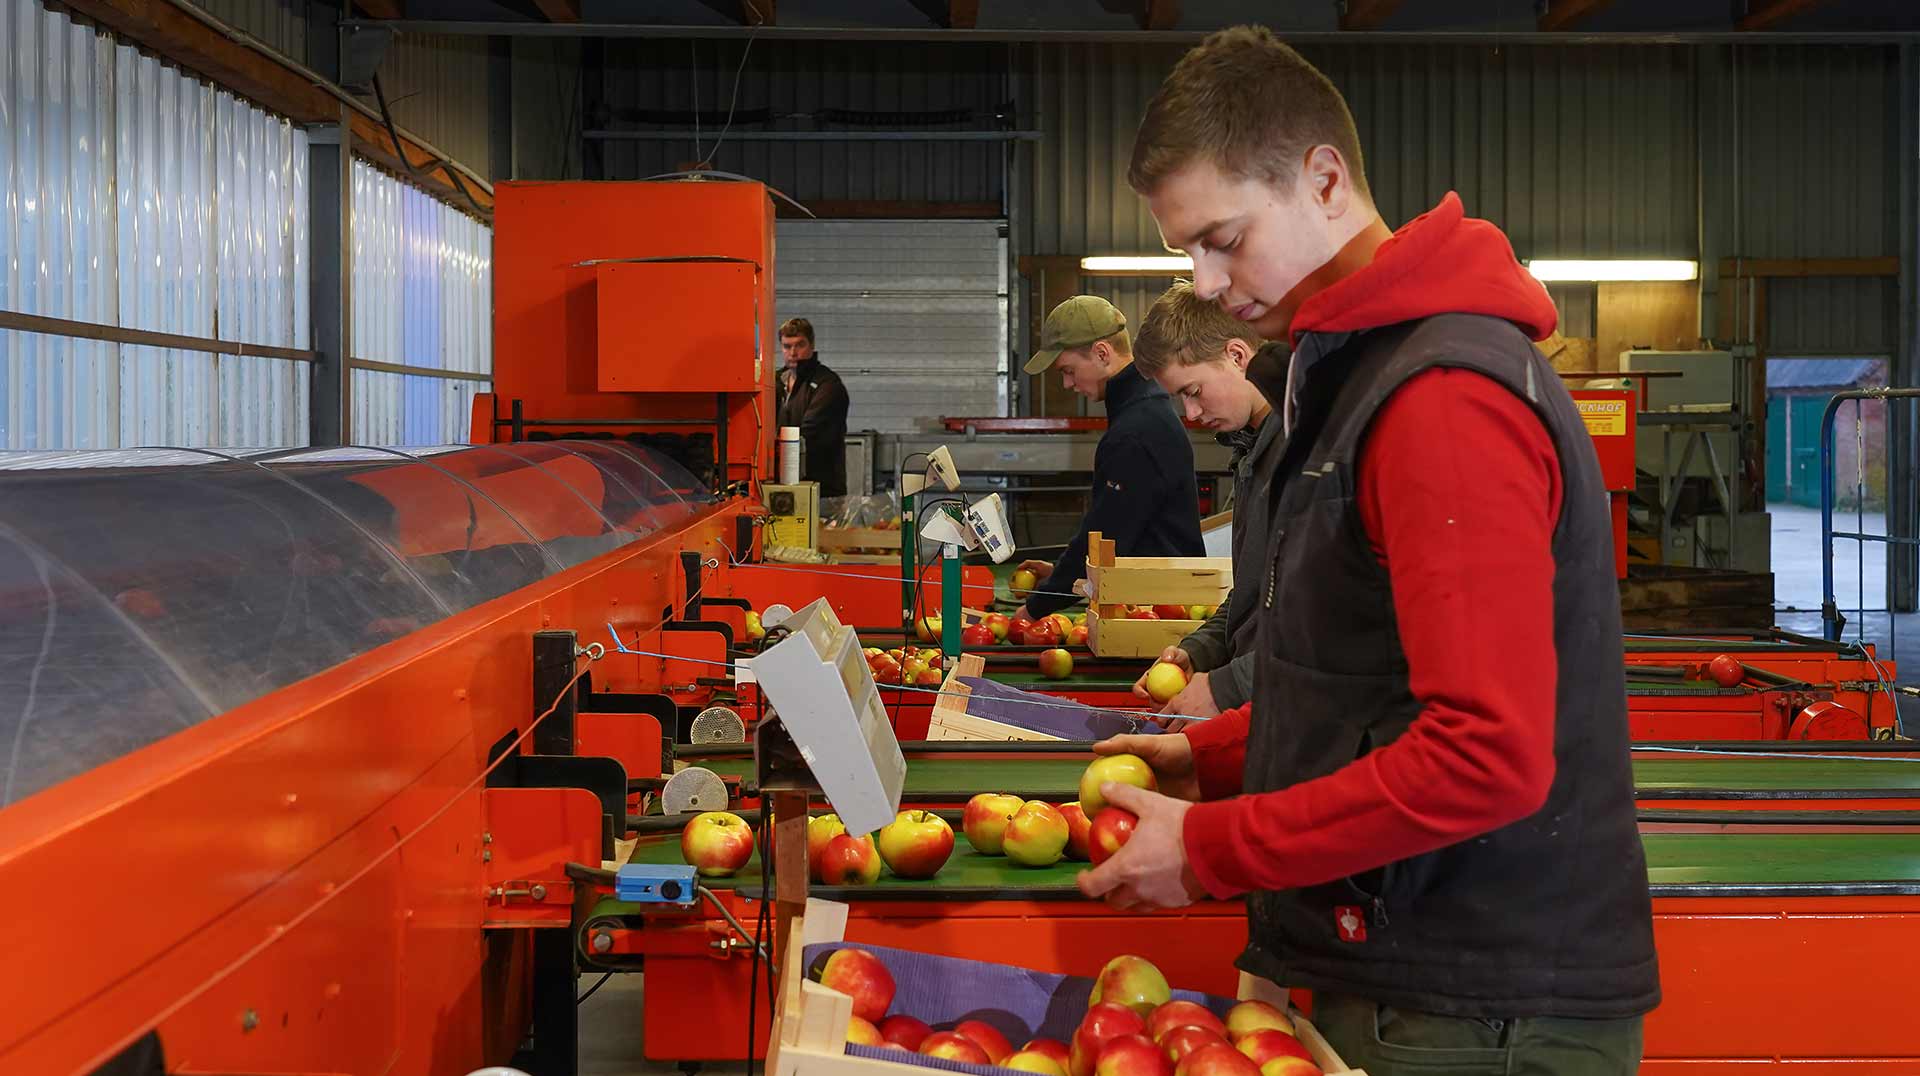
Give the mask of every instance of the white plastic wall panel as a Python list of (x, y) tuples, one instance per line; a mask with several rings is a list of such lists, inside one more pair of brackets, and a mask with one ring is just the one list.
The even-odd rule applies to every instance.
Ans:
[[(366, 163), (353, 162), (353, 348), (356, 358), (427, 369), (491, 373), (491, 229)], [(471, 401), (488, 383), (358, 370), (351, 385), (351, 440), (364, 444), (417, 446), (467, 440)]]
[(850, 396), (849, 430), (912, 432), (943, 416), (999, 416), (1007, 413), (1007, 326), (1006, 249), (999, 222), (970, 220), (836, 221), (792, 220), (778, 223), (776, 250), (776, 317), (781, 321), (798, 315), (813, 322), (822, 361), (842, 376)]
[[(0, 309), (102, 324), (297, 348), (311, 341), (306, 306), (306, 135), (286, 123), (28, 0), (4, 0), (0, 48)], [(0, 448), (99, 448), (160, 443), (205, 446), (304, 444), (307, 438), (307, 372), (304, 365), (8, 331), (0, 334)]]

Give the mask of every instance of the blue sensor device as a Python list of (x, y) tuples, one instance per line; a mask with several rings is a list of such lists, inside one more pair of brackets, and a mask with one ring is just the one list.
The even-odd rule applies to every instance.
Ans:
[(689, 865), (663, 864), (626, 864), (616, 871), (615, 895), (619, 900), (631, 902), (691, 905), (696, 899), (696, 869)]

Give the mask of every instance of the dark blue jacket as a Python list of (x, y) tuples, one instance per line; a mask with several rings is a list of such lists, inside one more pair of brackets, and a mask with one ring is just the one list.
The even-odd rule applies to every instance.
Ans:
[(1109, 426), (1096, 448), (1090, 506), (1078, 534), (1069, 542), (1050, 575), (1025, 601), (1035, 619), (1076, 603), (1072, 584), (1085, 577), (1089, 533), (1096, 530), (1114, 543), (1115, 556), (1203, 556), (1205, 551), (1199, 527), (1197, 481), (1191, 441), (1167, 393), (1130, 364), (1107, 382), (1105, 401)]

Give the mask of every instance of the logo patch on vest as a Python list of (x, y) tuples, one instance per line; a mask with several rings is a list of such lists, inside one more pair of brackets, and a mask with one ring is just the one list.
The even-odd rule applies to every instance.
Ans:
[(1340, 941), (1352, 943), (1364, 943), (1367, 939), (1366, 923), (1361, 906), (1336, 906), (1334, 913), (1335, 925)]

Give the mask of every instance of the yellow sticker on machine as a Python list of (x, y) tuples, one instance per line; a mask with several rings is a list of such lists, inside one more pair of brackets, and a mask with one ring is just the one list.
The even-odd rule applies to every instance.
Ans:
[(1583, 399), (1575, 401), (1591, 436), (1625, 436), (1627, 432), (1627, 401), (1619, 399)]

